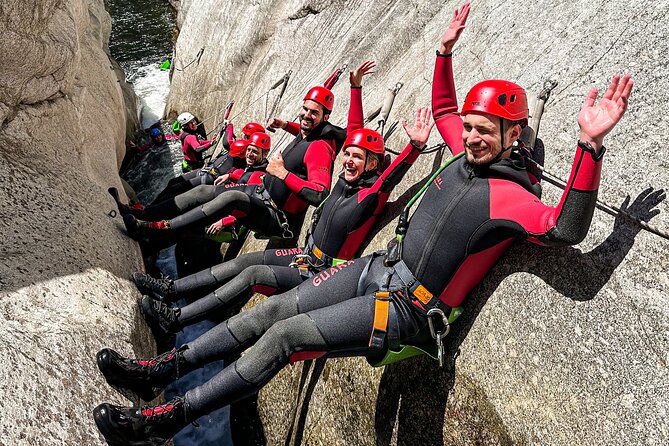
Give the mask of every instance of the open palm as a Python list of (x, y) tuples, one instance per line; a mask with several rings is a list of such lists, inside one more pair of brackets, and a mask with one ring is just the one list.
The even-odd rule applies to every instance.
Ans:
[(630, 75), (626, 75), (621, 78), (620, 75), (615, 75), (608, 88), (599, 103), (595, 104), (597, 98), (598, 90), (593, 87), (588, 93), (578, 117), (578, 123), (581, 129), (581, 133), (598, 145), (601, 145), (605, 136), (611, 131), (620, 120), (627, 110), (628, 101), (633, 85)]

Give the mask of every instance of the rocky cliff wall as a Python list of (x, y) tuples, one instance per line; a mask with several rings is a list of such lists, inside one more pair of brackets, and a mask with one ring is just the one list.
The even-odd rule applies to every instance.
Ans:
[[(465, 315), (456, 325), (449, 347), (460, 352), (453, 368), (442, 371), (426, 359), (416, 359), (374, 370), (363, 359), (329, 360), (308, 391), (310, 405), (302, 404), (293, 420), (301, 365), (284, 371), (261, 394), (261, 412), (270, 444), (281, 444), (288, 435), (305, 444), (665, 444), (669, 440), (667, 391), (669, 339), (669, 242), (598, 211), (586, 240), (574, 249), (546, 249), (525, 245), (514, 247), (471, 296)], [(589, 86), (603, 87), (615, 72), (630, 72), (637, 82), (627, 115), (609, 138), (600, 197), (617, 206), (630, 206), (634, 214), (647, 218), (651, 203), (639, 196), (647, 187), (663, 188), (669, 179), (665, 142), (669, 122), (661, 106), (669, 100), (669, 74), (664, 57), (669, 49), (668, 1), (481, 1), (473, 3), (468, 25), (455, 51), (454, 62), (459, 98), (478, 80), (506, 77), (537, 93), (547, 77), (560, 81), (545, 111), (540, 133), (546, 144), (546, 166), (564, 178), (569, 174), (577, 132), (576, 117)], [(204, 46), (201, 61), (175, 73), (167, 110), (192, 112), (217, 122), (227, 101), (235, 99), (235, 124), (264, 119), (276, 92), (264, 93), (289, 69), (294, 73), (277, 114), (286, 119), (295, 116), (307, 87), (322, 82), (338, 64), (356, 65), (368, 57), (379, 61), (379, 72), (365, 80), (363, 96), (367, 111), (381, 104), (387, 88), (404, 81), (392, 117), (410, 117), (417, 106), (429, 104), (434, 52), (458, 2), (333, 0), (241, 1), (183, 0), (185, 15), (177, 45), (177, 67), (185, 67)], [(438, 160), (427, 154), (416, 163), (394, 197), (426, 177)], [(338, 99), (331, 120), (342, 125), (346, 119), (348, 84), (345, 78), (333, 89)], [(662, 212), (650, 222), (669, 230), (669, 208), (665, 200), (655, 207)], [(388, 223), (366, 250), (382, 248), (395, 226)], [(561, 191), (545, 184), (544, 200), (557, 204)], [(389, 144), (401, 149), (405, 137), (399, 130)], [(431, 143), (441, 141), (435, 130)]]
[(126, 108), (136, 113), (134, 103), (125, 104), (121, 85), (106, 50), (112, 23), (101, 0), (11, 0), (0, 4), (0, 187), (0, 352), (0, 444), (22, 445), (101, 444), (91, 416), (92, 407), (103, 400), (124, 401), (102, 379), (95, 364), (95, 352), (109, 344), (129, 353), (148, 344), (147, 335), (138, 330), (134, 287), (125, 279), (142, 265), (138, 246), (122, 233), (122, 222), (106, 215), (114, 206), (106, 190), (113, 185), (121, 189), (117, 168), (123, 156), (126, 131)]

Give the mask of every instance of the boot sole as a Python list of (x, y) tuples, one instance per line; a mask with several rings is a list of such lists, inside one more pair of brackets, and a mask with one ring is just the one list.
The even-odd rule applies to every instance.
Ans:
[(101, 416), (97, 410), (99, 406), (93, 412), (94, 420), (99, 431), (109, 446), (158, 446), (165, 445), (168, 441), (160, 442), (156, 442), (148, 440), (142, 440), (136, 441), (130, 440), (118, 434), (113, 426), (106, 417)]

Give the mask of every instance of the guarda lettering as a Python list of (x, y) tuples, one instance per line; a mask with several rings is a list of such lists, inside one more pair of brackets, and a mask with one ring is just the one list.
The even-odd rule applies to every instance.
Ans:
[(274, 254), (278, 257), (287, 256), (294, 256), (302, 253), (302, 249), (300, 248), (294, 248), (290, 249), (277, 249)]
[(318, 287), (322, 283), (326, 281), (331, 277), (337, 272), (350, 265), (354, 263), (353, 259), (339, 264), (321, 272), (312, 279), (312, 282), (315, 287)]

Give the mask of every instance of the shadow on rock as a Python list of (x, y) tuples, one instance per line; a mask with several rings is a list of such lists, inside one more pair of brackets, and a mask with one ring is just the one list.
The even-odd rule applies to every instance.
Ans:
[[(527, 244), (514, 247), (483, 282), (472, 292), (471, 297), (465, 301), (463, 314), (453, 326), (446, 345), (447, 363), (443, 369), (426, 356), (414, 358), (386, 366), (381, 379), (375, 415), (376, 445), (500, 444), (523, 444), (523, 439), (512, 436), (478, 384), (455, 370), (459, 349), (483, 307), (504, 278), (515, 272), (528, 272), (539, 277), (561, 294), (579, 302), (593, 299), (606, 283), (630, 250), (641, 227), (623, 214), (615, 218), (613, 232), (591, 252), (583, 253), (577, 248), (548, 248)], [(666, 198), (664, 191), (647, 188), (631, 204), (629, 195), (622, 204), (621, 210), (646, 223), (660, 212), (655, 207)], [(447, 406), (449, 396), (457, 378), (458, 403)], [(392, 438), (396, 430), (396, 443)]]

